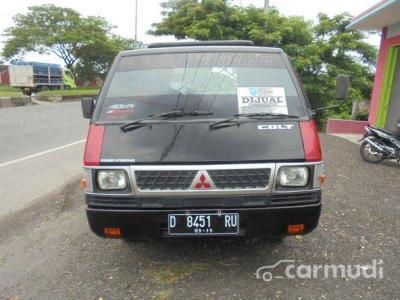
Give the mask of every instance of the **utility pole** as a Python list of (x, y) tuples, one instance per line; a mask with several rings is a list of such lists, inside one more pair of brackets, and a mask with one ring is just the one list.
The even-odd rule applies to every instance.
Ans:
[(135, 29), (134, 38), (136, 42), (137, 40), (137, 27), (138, 21), (137, 23), (138, 17), (138, 0), (135, 0)]
[(264, 9), (267, 13), (269, 10), (269, 0), (264, 0)]

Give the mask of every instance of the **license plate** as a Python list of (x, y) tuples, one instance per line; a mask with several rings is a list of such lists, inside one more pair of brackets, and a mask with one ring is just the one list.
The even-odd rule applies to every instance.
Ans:
[(168, 233), (171, 235), (234, 235), (239, 233), (239, 213), (197, 213), (195, 214), (168, 214)]

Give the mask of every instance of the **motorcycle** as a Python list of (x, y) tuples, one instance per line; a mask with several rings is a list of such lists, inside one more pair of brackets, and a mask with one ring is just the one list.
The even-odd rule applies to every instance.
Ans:
[[(396, 159), (400, 166), (400, 133), (396, 133), (388, 131), (383, 129), (377, 128), (371, 125), (367, 125), (365, 128), (366, 132), (363, 137), (358, 141), (363, 141), (360, 147), (360, 154), (363, 159), (367, 162), (372, 163), (379, 163), (385, 159)], [(400, 118), (397, 123), (400, 130)]]

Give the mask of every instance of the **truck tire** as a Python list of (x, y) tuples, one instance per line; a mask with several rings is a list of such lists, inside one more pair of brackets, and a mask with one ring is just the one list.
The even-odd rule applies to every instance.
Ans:
[(21, 89), (22, 94), (29, 96), (31, 96), (33, 92), (33, 90), (32, 89), (26, 90), (22, 88)]
[(373, 148), (371, 146), (368, 142), (365, 141), (361, 144), (360, 149), (360, 155), (364, 161), (368, 162), (369, 163), (379, 163), (386, 158), (385, 157), (382, 153), (380, 153)]

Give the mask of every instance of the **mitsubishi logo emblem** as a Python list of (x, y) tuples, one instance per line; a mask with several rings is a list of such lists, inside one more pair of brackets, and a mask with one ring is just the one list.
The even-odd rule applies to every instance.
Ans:
[(215, 186), (211, 178), (207, 172), (208, 171), (198, 171), (198, 172), (194, 179), (190, 188), (192, 190), (200, 190), (211, 189), (215, 189)]
[(211, 186), (210, 183), (206, 181), (206, 176), (205, 178), (204, 174), (201, 174), (200, 179), (199, 177), (200, 181), (199, 183), (198, 181), (195, 185), (195, 189), (206, 188), (208, 189), (212, 187)]

